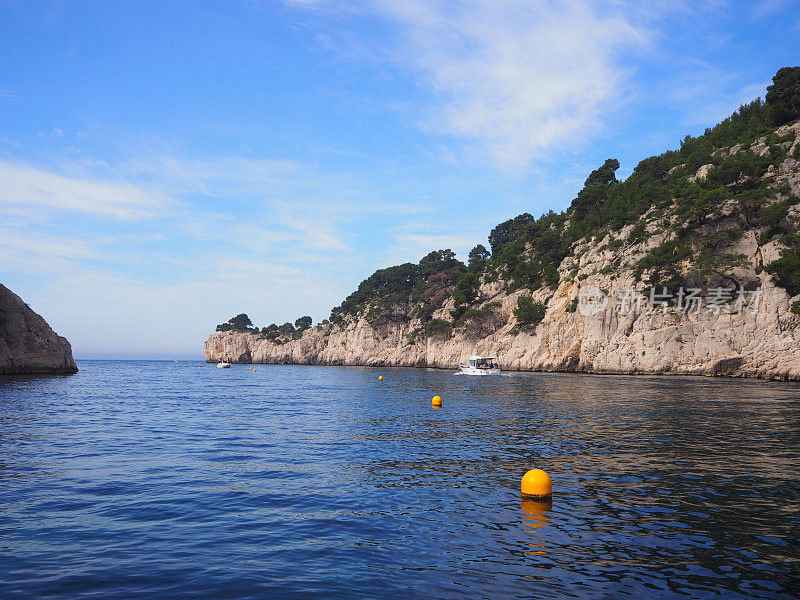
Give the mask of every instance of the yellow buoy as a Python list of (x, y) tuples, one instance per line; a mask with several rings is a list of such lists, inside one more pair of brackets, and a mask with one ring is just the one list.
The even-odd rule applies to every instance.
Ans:
[(384, 379), (382, 375), (378, 377), (378, 380), (381, 381)]
[(532, 469), (525, 473), (521, 482), (521, 492), (524, 497), (539, 500), (546, 500), (551, 498), (552, 494), (552, 484), (551, 479), (547, 473), (540, 469)]
[(432, 398), (432, 406), (435, 407), (441, 407), (442, 405), (442, 398), (437, 395)]

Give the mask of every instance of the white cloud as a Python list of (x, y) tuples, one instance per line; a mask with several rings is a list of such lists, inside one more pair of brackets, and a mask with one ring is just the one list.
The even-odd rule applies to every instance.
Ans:
[[(584, 139), (601, 128), (602, 118), (622, 90), (628, 74), (623, 66), (625, 54), (646, 44), (648, 31), (633, 22), (631, 15), (645, 12), (632, 3), (592, 3), (581, 0), (559, 3), (546, 3), (517, 0), (476, 0), (458, 3), (442, 0), (405, 0), (398, 2), (363, 0), (346, 4), (351, 9), (368, 11), (392, 21), (400, 32), (401, 43), (376, 49), (411, 73), (432, 92), (434, 109), (422, 125), (427, 129), (464, 139), (491, 155), (497, 164), (507, 167), (523, 167), (548, 148)], [(304, 8), (319, 4), (293, 1)]]
[(67, 177), (47, 170), (0, 160), (0, 204), (21, 206), (27, 209), (52, 209), (110, 217), (122, 220), (132, 220), (144, 218), (153, 215), (170, 203), (170, 199), (163, 192), (146, 190), (125, 182), (118, 182)]
[(19, 96), (15, 93), (7, 88), (0, 86), (0, 100), (18, 100)]
[[(99, 254), (92, 248), (91, 244), (84, 240), (31, 232), (24, 232), (0, 226), (0, 253), (7, 258), (11, 252), (19, 252), (20, 255), (24, 255), (47, 259), (54, 262), (60, 259), (91, 259), (98, 258)], [(5, 270), (15, 270), (24, 269), (24, 265), (9, 261), (5, 261)]]
[(125, 177), (134, 177), (154, 181), (161, 185), (167, 184), (181, 192), (198, 192), (207, 194), (222, 193), (222, 187), (225, 194), (240, 193), (261, 193), (273, 191), (276, 184), (297, 179), (308, 175), (308, 169), (302, 164), (291, 161), (221, 157), (201, 160), (184, 158), (174, 155), (151, 155), (149, 151), (146, 159), (137, 158), (115, 166), (114, 171)]

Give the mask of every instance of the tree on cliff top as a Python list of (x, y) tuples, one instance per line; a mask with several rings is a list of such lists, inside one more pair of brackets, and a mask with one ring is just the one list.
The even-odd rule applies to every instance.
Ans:
[(489, 251), (481, 244), (477, 244), (469, 253), (468, 258), (468, 270), (474, 272), (479, 272), (483, 271), (491, 255)]
[(523, 213), (523, 214), (499, 224), (490, 232), (489, 239), (492, 255), (497, 256), (505, 245), (519, 238), (524, 231), (527, 225), (537, 220), (529, 213)]
[(246, 314), (242, 313), (233, 317), (226, 323), (221, 324), (216, 327), (216, 331), (220, 332), (227, 331), (247, 331), (252, 330), (253, 324), (250, 319)]
[(313, 321), (311, 316), (302, 316), (295, 321), (295, 326), (298, 330), (303, 331), (311, 327)]
[(435, 283), (437, 287), (442, 287), (458, 279), (466, 268), (455, 256), (455, 254), (450, 248), (431, 252), (421, 259), (418, 264), (409, 263), (378, 270), (360, 284), (357, 289), (344, 300), (341, 305), (332, 309), (330, 321), (339, 322), (345, 315), (355, 315), (361, 310), (371, 305), (374, 310), (379, 312), (395, 305), (401, 305), (412, 300), (420, 300), (424, 294), (426, 285)]
[(767, 92), (765, 98), (766, 102), (771, 108), (774, 125), (781, 125), (790, 121), (800, 118), (800, 67), (785, 67), (778, 70), (773, 79), (773, 84), (767, 87)]
[(586, 180), (583, 188), (572, 202), (568, 212), (571, 219), (570, 232), (572, 239), (578, 239), (592, 231), (592, 230), (605, 224), (606, 220), (603, 210), (609, 198), (609, 191), (613, 185), (618, 183), (615, 173), (620, 167), (619, 161), (614, 158), (609, 158), (598, 168), (592, 171)]

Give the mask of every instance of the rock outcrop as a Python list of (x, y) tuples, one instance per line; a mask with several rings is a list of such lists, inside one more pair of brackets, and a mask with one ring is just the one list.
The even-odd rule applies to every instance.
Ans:
[(77, 372), (77, 367), (72, 355), (70, 343), (63, 337), (57, 335), (42, 317), (29, 308), (19, 297), (0, 283), (0, 375), (21, 374), (69, 374)]
[[(425, 325), (431, 318), (449, 321), (454, 305), (452, 295), (424, 320), (411, 304), (377, 315), (367, 309), (305, 331), (300, 338), (275, 342), (258, 333), (230, 332), (212, 334), (205, 343), (206, 360), (213, 363), (225, 358), (234, 362), (431, 367), (456, 368), (478, 344), (479, 353), (497, 357), (502, 369), (636, 374), (684, 374), (800, 380), (800, 294), (792, 297), (764, 267), (777, 259), (787, 247), (773, 231), (742, 213), (741, 204), (732, 200), (719, 205), (712, 220), (686, 233), (673, 226), (678, 218), (675, 199), (672, 209), (649, 210), (637, 223), (578, 240), (558, 266), (559, 284), (534, 290), (517, 289), (504, 277), (483, 277), (471, 307), (478, 316), (426, 334)], [(730, 280), (729, 289), (721, 296), (708, 286), (699, 304), (687, 306), (688, 298), (671, 296), (671, 305), (647, 302), (647, 293), (631, 292), (643, 289), (641, 259), (679, 235), (715, 241), (724, 257), (732, 259), (727, 271), (718, 275), (717, 282)], [(800, 144), (800, 121), (778, 128), (771, 143), (787, 157), (772, 165), (759, 181), (768, 183), (773, 195), (766, 201), (784, 209), (782, 231), (796, 230), (800, 221), (800, 163), (796, 158)], [(546, 306), (544, 318), (534, 327), (523, 328), (513, 314), (520, 296), (529, 296)], [(745, 150), (762, 156), (771, 148), (766, 135), (749, 144), (738, 144), (724, 152), (723, 156), (741, 155)], [(707, 164), (684, 175), (688, 181), (705, 180), (715, 166)], [(689, 274), (694, 256), (688, 256), (676, 267)], [(685, 166), (671, 168), (668, 176), (679, 177)], [(649, 291), (656, 295), (663, 291), (655, 286)]]

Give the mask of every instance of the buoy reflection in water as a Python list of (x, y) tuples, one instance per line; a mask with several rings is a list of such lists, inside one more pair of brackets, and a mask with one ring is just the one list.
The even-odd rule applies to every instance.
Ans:
[[(522, 521), (523, 531), (526, 533), (538, 533), (538, 530), (546, 528), (549, 522), (549, 518), (546, 513), (552, 508), (552, 500), (540, 501), (527, 498), (523, 498), (521, 502), (521, 508), (526, 515)], [(529, 545), (538, 549), (526, 551), (525, 554), (536, 555), (544, 555), (548, 554), (548, 547), (543, 539), (531, 538), (532, 541), (525, 542)]]

